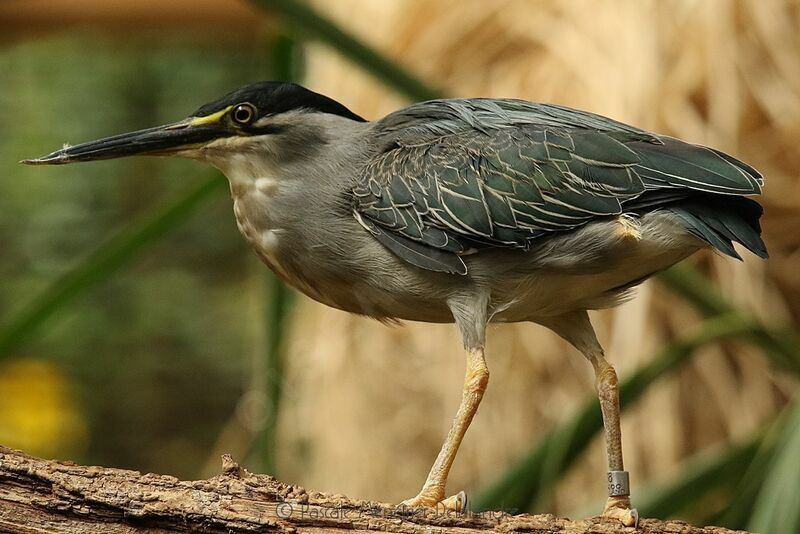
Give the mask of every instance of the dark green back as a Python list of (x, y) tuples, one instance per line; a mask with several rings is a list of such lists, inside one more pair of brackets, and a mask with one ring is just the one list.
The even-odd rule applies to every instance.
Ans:
[(470, 248), (501, 247), (528, 248), (534, 240), (550, 233), (572, 230), (596, 218), (663, 208), (681, 201), (719, 195), (741, 196), (759, 193), (763, 178), (752, 167), (712, 149), (649, 133), (600, 116), (563, 107), (516, 100), (465, 99), (423, 102), (392, 114), (375, 124), (383, 149), (364, 170), (360, 184), (353, 191), (357, 216), (385, 245), (410, 262), (427, 269), (463, 273), (467, 270), (457, 254)]

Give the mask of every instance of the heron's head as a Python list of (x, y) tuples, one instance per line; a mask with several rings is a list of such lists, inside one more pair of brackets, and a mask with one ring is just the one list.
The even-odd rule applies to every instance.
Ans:
[(242, 161), (252, 163), (265, 158), (272, 162), (311, 149), (322, 133), (314, 131), (321, 119), (334, 117), (351, 121), (364, 122), (361, 118), (336, 101), (292, 83), (276, 82), (258, 82), (243, 87), (199, 108), (187, 118), (174, 123), (117, 135), (63, 148), (37, 159), (24, 159), (23, 163), (34, 165), (59, 164), (117, 158), (136, 155), (176, 156), (207, 161), (228, 173), (229, 169), (238, 167)]

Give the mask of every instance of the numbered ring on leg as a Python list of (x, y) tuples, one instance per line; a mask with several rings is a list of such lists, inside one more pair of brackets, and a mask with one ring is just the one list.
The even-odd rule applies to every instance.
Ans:
[(627, 471), (608, 471), (608, 495), (611, 497), (630, 496), (629, 474)]

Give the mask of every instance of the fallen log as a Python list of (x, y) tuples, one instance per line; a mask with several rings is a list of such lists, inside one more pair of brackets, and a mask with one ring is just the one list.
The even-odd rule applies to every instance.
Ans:
[(438, 532), (521, 532), (579, 534), (601, 534), (621, 532), (648, 534), (729, 534), (734, 531), (718, 527), (695, 527), (681, 521), (641, 520), (638, 530), (622, 528), (617, 522), (597, 517), (574, 521), (549, 515), (511, 515), (504, 512), (458, 513), (403, 507), (308, 491), (300, 487), (282, 483), (268, 475), (250, 474), (225, 454), (221, 474), (206, 480), (184, 481), (168, 475), (147, 474), (121, 469), (78, 465), (70, 462), (39, 459), (16, 450), (0, 447), (0, 531), (15, 533), (97, 534), (101, 533), (166, 532), (244, 533), (271, 531), (284, 532), (357, 532), (378, 531), (427, 534)]

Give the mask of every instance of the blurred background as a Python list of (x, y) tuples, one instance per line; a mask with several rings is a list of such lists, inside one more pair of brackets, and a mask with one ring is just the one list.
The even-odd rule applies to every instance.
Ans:
[[(599, 336), (623, 383), (623, 441), (636, 504), (645, 516), (676, 517), (771, 533), (800, 532), (800, 342), (800, 14), (798, 2), (773, 0), (568, 1), (398, 0), (369, 1), (227, 0), (3, 0), (0, 11), (0, 444), (42, 456), (198, 478), (219, 473), (219, 455), (228, 452), (250, 469), (316, 490), (392, 503), (414, 495), (424, 479), (459, 403), (464, 363), (458, 335), (451, 325), (408, 324), (392, 327), (332, 310), (282, 287), (248, 249), (235, 228), (226, 181), (216, 171), (193, 162), (143, 158), (61, 167), (23, 167), (17, 161), (85, 140), (172, 121), (241, 84), (261, 79), (295, 80), (336, 99), (367, 118), (377, 118), (410, 102), (442, 95), (512, 97), (565, 104), (724, 150), (759, 168), (766, 176), (764, 230), (770, 261), (746, 255), (743, 263), (705, 252), (642, 286), (635, 301), (592, 315)], [(605, 457), (591, 367), (555, 335), (533, 324), (492, 327), (487, 335), (491, 384), (451, 474), (449, 491), (468, 490), (475, 507), (595, 516), (605, 499)]]

